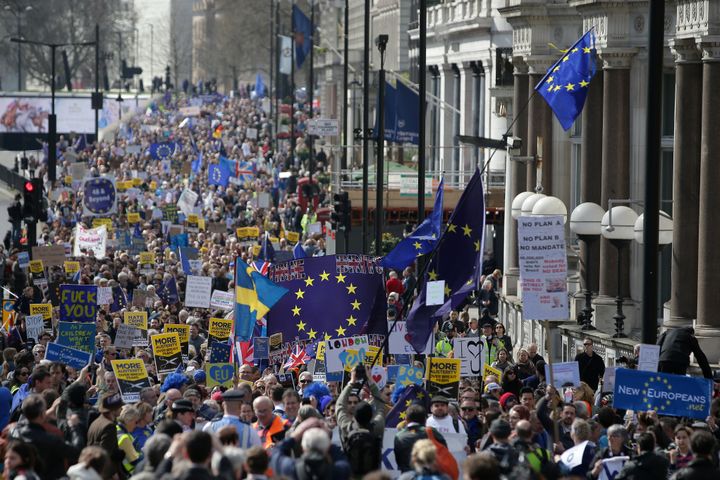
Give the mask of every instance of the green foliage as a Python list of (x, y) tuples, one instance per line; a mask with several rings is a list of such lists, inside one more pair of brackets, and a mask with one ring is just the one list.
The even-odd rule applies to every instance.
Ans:
[[(395, 247), (401, 240), (400, 238), (388, 232), (382, 233), (381, 255), (386, 255), (395, 248)], [(373, 240), (370, 246), (370, 252), (375, 252), (375, 241)]]

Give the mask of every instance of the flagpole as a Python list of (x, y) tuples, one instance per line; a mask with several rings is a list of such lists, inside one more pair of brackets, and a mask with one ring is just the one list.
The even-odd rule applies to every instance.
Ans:
[(275, 43), (277, 67), (277, 74), (275, 80), (275, 96), (274, 100), (275, 106), (275, 120), (274, 118), (275, 126), (275, 150), (276, 156), (279, 152), (279, 141), (278, 136), (280, 128), (280, 111), (279, 104), (281, 80), (280, 66), (282, 55), (280, 32), (284, 33), (281, 27), (279, 1), (275, 2), (275, 21), (278, 33), (274, 39)]
[(426, 159), (425, 139), (426, 139), (426, 83), (426, 39), (427, 31), (426, 27), (427, 19), (427, 0), (420, 0), (419, 5), (419, 43), (418, 47), (419, 55), (419, 74), (418, 78), (419, 90), (419, 122), (418, 163), (417, 167), (418, 173), (418, 216), (417, 221), (419, 225), (425, 219), (425, 181)]
[[(309, 83), (308, 89), (309, 109), (309, 114), (308, 121), (311, 122), (313, 118), (314, 77), (314, 36), (315, 24), (314, 26), (315, 13), (314, 0), (310, 0), (311, 16), (311, 27), (310, 50), (310, 60)], [(308, 163), (308, 176), (311, 196), (308, 200), (310, 205), (312, 205), (314, 196), (312, 183), (313, 167), (314, 154), (313, 150), (313, 135), (308, 132), (307, 136), (309, 152)]]
[(271, 0), (270, 3), (269, 17), (270, 25), (270, 40), (269, 44), (270, 52), (270, 75), (268, 92), (268, 96), (270, 111), (270, 119), (273, 119), (273, 120), (269, 122), (271, 132), (270, 136), (271, 140), (273, 137), (274, 123), (274, 115), (275, 113), (272, 94), (273, 90), (275, 70), (275, 57), (276, 53), (273, 45), (273, 41), (275, 36), (275, 26), (273, 17), (275, 0)]
[(348, 146), (349, 142), (348, 137), (348, 107), (349, 53), (349, 0), (345, 0), (344, 13), (344, 40), (343, 63), (343, 137), (342, 144), (344, 147), (342, 151), (341, 164), (341, 169), (347, 169), (348, 165)]
[(363, 53), (364, 57), (363, 64), (363, 121), (362, 140), (363, 162), (362, 168), (363, 172), (362, 187), (362, 206), (363, 210), (362, 223), (362, 254), (368, 254), (367, 241), (367, 234), (369, 220), (368, 215), (368, 200), (369, 190), (368, 186), (369, 140), (368, 136), (369, 128), (369, 88), (370, 78), (369, 74), (370, 52), (370, 0), (364, 0), (364, 40)]
[[(294, 113), (295, 91), (295, 47), (295, 25), (291, 16), (291, 49), (292, 53), (291, 70), (291, 99), (290, 126), (291, 124), (290, 133), (290, 157), (291, 165), (294, 165), (295, 158), (295, 139), (294, 135), (295, 125)], [(292, 7), (295, 8), (295, 0), (292, 0)], [(292, 16), (292, 9), (291, 14)]]

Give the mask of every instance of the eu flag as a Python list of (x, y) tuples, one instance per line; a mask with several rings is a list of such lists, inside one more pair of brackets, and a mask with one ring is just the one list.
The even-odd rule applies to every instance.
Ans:
[(170, 142), (154, 143), (149, 146), (148, 152), (153, 159), (158, 160), (162, 160), (169, 159), (173, 155), (175, 151), (177, 146), (175, 142), (171, 141)]
[(295, 259), (306, 258), (307, 254), (303, 248), (301, 242), (298, 241), (298, 242), (293, 249), (293, 258)]
[(385, 311), (386, 305), (384, 290), (383, 270), (374, 257), (356, 254), (340, 254), (318, 257), (308, 257), (274, 264), (269, 271), (269, 278), (292, 292), (273, 307), (268, 317), (268, 335), (281, 332), (285, 343), (297, 339), (319, 340), (341, 337), (347, 337), (363, 333), (384, 334), (387, 327)]
[(310, 20), (297, 5), (293, 5), (292, 10), (292, 27), (295, 37), (295, 56), (298, 68), (301, 68), (312, 47), (313, 40), (312, 36), (313, 30), (313, 26)]
[(192, 173), (196, 174), (201, 170), (203, 161), (203, 156), (202, 152), (198, 151), (196, 159), (191, 162), (191, 169)]
[(127, 307), (127, 298), (125, 292), (121, 286), (116, 286), (112, 288), (113, 302), (110, 306), (110, 312), (117, 312)]
[(255, 93), (257, 98), (262, 98), (266, 96), (267, 94), (266, 87), (263, 80), (262, 74), (258, 71), (256, 75), (255, 89)]
[[(412, 384), (414, 385), (405, 386), (398, 399), (393, 398), (393, 408), (387, 413), (385, 424), (386, 428), (396, 428), (399, 423), (406, 420), (406, 411), (412, 404), (419, 404), (429, 411), (430, 407), (429, 401), (430, 397), (426, 391), (421, 386)], [(399, 385), (395, 388), (401, 388)]]
[(397, 244), (395, 248), (379, 261), (384, 268), (392, 268), (401, 270), (412, 264), (417, 257), (429, 253), (434, 247), (439, 237), (442, 224), (444, 188), (444, 178), (440, 183), (437, 190), (433, 212), (430, 217), (426, 218), (410, 235)]
[[(480, 171), (477, 169), (463, 192), (443, 234), (436, 247), (436, 252), (428, 268), (426, 280), (430, 281), (445, 280), (445, 300), (450, 299), (452, 294), (471, 283), (474, 275), (477, 256), (482, 254), (482, 242), (485, 222), (484, 215), (484, 196)], [(437, 317), (437, 307), (425, 305), (425, 288), (423, 288), (411, 309), (407, 319), (407, 329), (410, 342), (417, 352), (422, 352), (428, 340)]]
[(395, 113), (396, 117), (395, 122), (396, 129), (395, 134), (395, 141), (399, 143), (409, 143), (419, 145), (419, 95), (408, 87), (402, 82), (398, 81), (395, 96), (396, 104)]
[(171, 278), (163, 282), (157, 290), (156, 292), (164, 304), (173, 304), (179, 302), (179, 297), (177, 285), (175, 278), (171, 276)]
[(535, 89), (546, 101), (565, 131), (567, 131), (582, 111), (590, 82), (596, 72), (595, 55), (596, 57), (595, 38), (592, 30), (589, 30), (551, 67)]
[(208, 185), (216, 185), (224, 187), (228, 187), (229, 179), (232, 173), (222, 164), (211, 164), (208, 169)]
[(245, 342), (252, 337), (253, 329), (257, 321), (264, 317), (272, 307), (288, 293), (288, 289), (276, 284), (253, 269), (238, 258), (236, 262), (235, 285), (236, 295), (235, 312), (235, 335)]

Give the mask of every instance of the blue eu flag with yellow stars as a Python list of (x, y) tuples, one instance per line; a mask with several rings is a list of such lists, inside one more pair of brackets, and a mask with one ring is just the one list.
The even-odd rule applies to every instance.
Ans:
[(237, 257), (236, 262), (235, 285), (236, 296), (235, 311), (235, 334), (241, 341), (248, 341), (252, 336), (256, 322), (264, 317), (269, 311), (282, 297), (288, 293), (288, 289), (278, 285), (258, 272)]
[(412, 233), (397, 244), (394, 249), (381, 259), (380, 263), (383, 267), (401, 270), (412, 264), (417, 257), (429, 253), (434, 247), (440, 235), (442, 226), (443, 212), (444, 180), (441, 180), (436, 195), (433, 213), (420, 224)]
[[(410, 385), (406, 386), (397, 386), (392, 398), (393, 408), (387, 413), (385, 424), (386, 428), (397, 428), (398, 424), (407, 420), (406, 415), (406, 411), (411, 405), (416, 404), (423, 406), (428, 412), (430, 409), (430, 397), (426, 391), (419, 385)], [(397, 392), (400, 392), (398, 396)]]
[(296, 339), (316, 341), (367, 333), (383, 334), (387, 331), (383, 270), (374, 257), (357, 254), (329, 255), (330, 256), (300, 258), (274, 264), (269, 268), (268, 277), (279, 285), (289, 289), (290, 293), (281, 299), (271, 310), (268, 316), (268, 335), (283, 333), (283, 342), (291, 342)]
[(175, 153), (177, 146), (175, 142), (171, 141), (169, 142), (155, 143), (151, 144), (148, 150), (149, 155), (156, 160), (163, 160), (168, 159)]
[(592, 30), (589, 30), (551, 67), (535, 89), (546, 101), (554, 113), (564, 130), (568, 130), (582, 111), (587, 95), (590, 82), (596, 72), (596, 62), (595, 37)]
[[(445, 301), (449, 301), (456, 292), (467, 290), (472, 283), (478, 256), (482, 258), (482, 249), (485, 220), (484, 196), (481, 173), (477, 168), (462, 194), (445, 230), (436, 247), (436, 251), (428, 268), (427, 281), (445, 280)], [(408, 340), (418, 353), (423, 351), (437, 319), (438, 306), (425, 305), (426, 289), (424, 285), (411, 308), (407, 320)]]

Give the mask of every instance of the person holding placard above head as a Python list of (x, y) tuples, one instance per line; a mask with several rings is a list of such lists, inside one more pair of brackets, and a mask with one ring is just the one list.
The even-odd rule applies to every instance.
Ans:
[(711, 379), (713, 376), (709, 363), (696, 338), (692, 327), (682, 327), (669, 329), (662, 333), (658, 339), (657, 345), (660, 345), (660, 350), (658, 366), (658, 371), (666, 373), (685, 375), (690, 363), (690, 354), (692, 353), (701, 369), (705, 378)]

